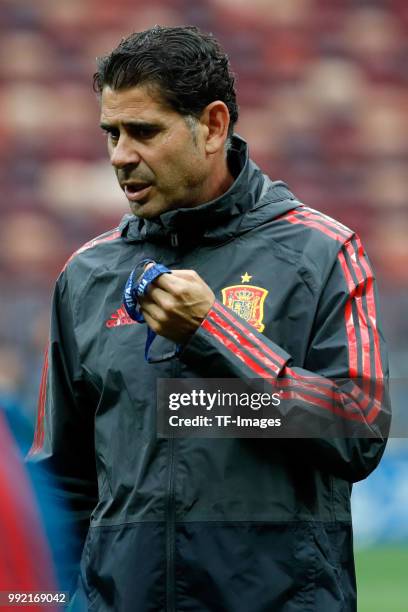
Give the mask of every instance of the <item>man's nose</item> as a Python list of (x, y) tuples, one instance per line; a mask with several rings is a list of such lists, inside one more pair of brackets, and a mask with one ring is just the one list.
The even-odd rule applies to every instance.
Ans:
[(116, 144), (111, 151), (110, 159), (111, 163), (115, 168), (119, 169), (129, 165), (137, 165), (140, 161), (140, 156), (131, 140), (125, 136), (121, 136)]

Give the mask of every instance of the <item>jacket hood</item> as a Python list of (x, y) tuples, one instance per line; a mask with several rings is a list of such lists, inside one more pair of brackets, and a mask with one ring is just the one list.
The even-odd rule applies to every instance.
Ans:
[(248, 156), (248, 145), (240, 136), (234, 135), (231, 148), (228, 155), (228, 162), (235, 179), (230, 188), (218, 198), (192, 208), (181, 208), (165, 212), (157, 218), (150, 220), (142, 219), (130, 214), (124, 216), (120, 225), (122, 236), (127, 242), (138, 242), (143, 241), (169, 243), (175, 246), (193, 244), (197, 242), (217, 242), (229, 239), (275, 218), (300, 205), (283, 181), (271, 181)]

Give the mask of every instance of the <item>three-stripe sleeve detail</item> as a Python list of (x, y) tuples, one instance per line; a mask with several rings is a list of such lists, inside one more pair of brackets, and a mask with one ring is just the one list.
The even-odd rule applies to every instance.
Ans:
[(220, 332), (226, 334), (227, 339), (230, 341), (229, 348), (237, 357), (244, 348), (248, 356), (250, 350), (250, 355), (256, 358), (259, 364), (269, 376), (274, 378), (280, 373), (286, 362), (281, 356), (274, 352), (254, 334), (238, 320), (222, 305), (218, 302), (214, 302), (214, 308), (209, 312), (208, 320), (217, 325)]
[(29, 453), (30, 456), (36, 453), (42, 448), (44, 440), (44, 428), (45, 410), (46, 396), (48, 372), (48, 365), (49, 345), (47, 345), (44, 356), (44, 357), (38, 401), (37, 416), (36, 424), (33, 443)]
[(341, 242), (343, 242), (352, 235), (351, 230), (327, 216), (307, 208), (308, 207), (301, 207), (301, 208), (291, 211), (282, 218), (282, 219), (295, 225), (301, 225), (318, 230), (319, 231), (332, 239)]
[(349, 378), (363, 381), (363, 388), (371, 400), (365, 407), (367, 413), (367, 420), (372, 421), (381, 409), (381, 402), (383, 390), (383, 372), (380, 348), (380, 341), (377, 326), (377, 317), (374, 292), (373, 275), (359, 238), (355, 236), (345, 244), (339, 253), (338, 257), (348, 289), (348, 298), (345, 308), (345, 327), (347, 336), (349, 356)]
[(343, 246), (338, 255), (338, 259), (341, 266), (349, 294), (345, 309), (345, 324), (348, 341), (349, 355), (349, 378), (383, 378), (379, 336), (376, 324), (377, 318), (373, 285), (373, 275), (363, 249), (360, 239), (346, 227), (322, 213), (303, 206), (285, 215), (284, 219), (293, 224), (300, 224), (317, 230), (334, 240), (342, 242)]
[(232, 357), (243, 362), (248, 369), (249, 376), (256, 376), (264, 379), (276, 389), (279, 388), (281, 400), (297, 400), (308, 403), (329, 411), (334, 414), (352, 421), (362, 422), (366, 420), (354, 396), (347, 397), (337, 388), (333, 382), (318, 375), (301, 375), (285, 364), (287, 360), (274, 351), (219, 302), (215, 302), (212, 308), (202, 323), (202, 327), (220, 344), (229, 352)]

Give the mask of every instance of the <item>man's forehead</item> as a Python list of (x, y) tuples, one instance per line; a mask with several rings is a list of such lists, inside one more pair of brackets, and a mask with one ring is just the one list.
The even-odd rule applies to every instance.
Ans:
[(101, 99), (101, 121), (105, 122), (110, 121), (121, 122), (133, 119), (156, 119), (160, 116), (169, 115), (175, 112), (166, 105), (157, 86), (146, 85), (116, 90), (106, 85), (103, 89)]

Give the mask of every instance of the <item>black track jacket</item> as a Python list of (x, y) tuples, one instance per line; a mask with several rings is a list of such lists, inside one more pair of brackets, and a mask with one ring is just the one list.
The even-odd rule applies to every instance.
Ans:
[[(357, 609), (350, 509), (351, 482), (365, 478), (377, 465), (385, 448), (385, 437), (375, 426), (384, 412), (380, 399), (370, 400), (356, 392), (353, 406), (340, 408), (335, 418), (346, 420), (351, 413), (361, 420), (363, 435), (358, 438), (226, 439), (196, 438), (168, 439), (156, 437), (156, 382), (158, 378), (203, 378), (266, 377), (307, 383), (308, 376), (320, 379), (322, 389), (332, 389), (331, 379), (381, 380), (387, 378), (387, 361), (379, 321), (375, 282), (369, 261), (356, 234), (334, 220), (299, 203), (283, 182), (271, 182), (247, 156), (246, 143), (235, 136), (229, 161), (237, 179), (227, 192), (215, 201), (192, 208), (166, 212), (152, 223), (128, 215), (119, 227), (90, 242), (72, 256), (57, 281), (53, 301), (51, 332), (40, 394), (40, 405), (32, 458), (51, 465), (72, 508), (72, 517), (86, 536), (82, 554), (79, 592), (89, 610), (124, 612), (349, 612)], [(131, 270), (142, 257), (149, 257), (171, 268), (194, 269), (214, 291), (217, 301), (178, 358), (150, 365), (144, 361), (146, 327), (129, 319), (122, 305), (123, 288)], [(299, 404), (302, 415), (326, 409), (324, 393), (318, 400)], [(166, 346), (167, 340), (157, 337), (153, 345), (155, 352)], [(252, 295), (258, 296), (257, 308), (247, 307)]]

